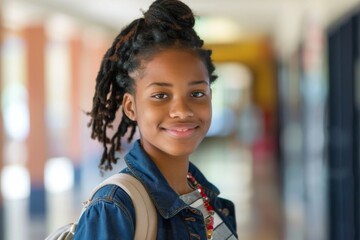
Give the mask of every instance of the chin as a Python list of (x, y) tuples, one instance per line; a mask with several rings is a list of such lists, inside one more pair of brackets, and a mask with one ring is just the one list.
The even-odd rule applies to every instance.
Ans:
[(189, 146), (188, 144), (183, 144), (185, 145), (171, 145), (164, 149), (164, 152), (166, 152), (170, 155), (176, 157), (187, 156), (193, 153), (196, 149), (198, 145), (199, 144), (194, 145), (190, 147)]

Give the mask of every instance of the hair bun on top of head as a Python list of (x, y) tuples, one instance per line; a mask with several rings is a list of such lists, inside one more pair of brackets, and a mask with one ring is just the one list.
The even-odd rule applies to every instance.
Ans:
[(193, 13), (191, 9), (187, 5), (182, 2), (178, 0), (157, 0), (151, 4), (148, 10), (144, 13), (144, 17), (146, 24), (151, 25), (158, 25), (161, 30), (166, 30), (170, 28), (175, 28), (176, 30), (180, 30), (186, 28), (193, 28), (195, 21)]

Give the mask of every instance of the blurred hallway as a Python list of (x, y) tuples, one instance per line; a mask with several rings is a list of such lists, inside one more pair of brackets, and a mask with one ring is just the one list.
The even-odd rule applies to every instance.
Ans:
[[(207, 138), (201, 145), (198, 152), (192, 157), (192, 161), (202, 170), (209, 180), (216, 184), (219, 188), (222, 196), (230, 199), (235, 202), (237, 218), (239, 239), (252, 240), (273, 240), (282, 239), (281, 235), (282, 219), (281, 204), (278, 193), (279, 191), (277, 183), (278, 181), (274, 163), (270, 161), (266, 163), (255, 163), (247, 149), (234, 143), (230, 138)], [(4, 202), (5, 215), (4, 216), (7, 239), (32, 240), (44, 238), (48, 232), (44, 226), (51, 228), (55, 228), (76, 219), (81, 209), (81, 204), (88, 192), (75, 190), (69, 191), (58, 194), (47, 194), (47, 207), (48, 211), (46, 219), (37, 218), (33, 218), (28, 215), (26, 200)], [(100, 177), (95, 175), (94, 177), (100, 179)], [(18, 231), (19, 227), (23, 231)]]
[[(195, 28), (204, 40), (206, 48), (212, 49), (218, 78), (212, 87), (213, 115), (212, 124), (207, 137), (191, 159), (221, 191), (221, 195), (234, 201), (236, 206), (239, 240), (356, 240), (360, 239), (360, 114), (360, 0), (303, 1), (299, 0), (231, 1), (221, 4), (216, 0), (185, 1), (198, 15)], [(90, 108), (99, 63), (113, 38), (128, 20), (139, 16), (152, 1), (148, 0), (73, 0), (0, 0), (0, 58), (0, 240), (41, 240), (53, 229), (77, 219), (83, 202), (96, 184), (125, 166), (121, 160), (115, 169), (102, 177), (97, 167), (102, 147), (90, 138), (86, 113)], [(124, 143), (125, 152), (131, 145)]]
[(282, 239), (282, 218), (281, 203), (279, 195), (278, 175), (276, 163), (270, 159), (254, 161), (252, 154), (249, 149), (229, 138), (207, 138), (202, 144), (198, 152), (192, 157), (193, 161), (199, 168), (203, 170), (207, 177), (219, 187), (221, 195), (234, 201), (236, 208), (239, 239), (257, 240), (273, 240)]

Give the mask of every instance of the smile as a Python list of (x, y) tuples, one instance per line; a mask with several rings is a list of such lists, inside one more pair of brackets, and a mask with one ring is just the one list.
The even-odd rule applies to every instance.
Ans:
[(196, 127), (185, 128), (183, 127), (177, 127), (173, 128), (165, 128), (164, 130), (170, 135), (174, 137), (180, 138), (184, 138), (192, 136), (196, 129)]

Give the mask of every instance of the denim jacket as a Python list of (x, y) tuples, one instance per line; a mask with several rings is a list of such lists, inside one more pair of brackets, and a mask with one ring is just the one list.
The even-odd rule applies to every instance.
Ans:
[[(125, 157), (127, 168), (121, 171), (130, 174), (134, 176), (143, 184), (154, 204), (157, 211), (158, 230), (157, 231), (157, 239), (164, 240), (170, 239), (175, 240), (199, 239), (203, 240), (207, 239), (204, 220), (201, 212), (196, 209), (190, 207), (181, 200), (178, 195), (170, 186), (159, 170), (153, 162), (146, 154), (142, 148), (138, 140), (130, 151)], [(134, 207), (130, 198), (122, 189), (114, 185), (107, 185), (98, 190), (87, 209), (80, 218), (74, 238), (76, 240), (81, 239), (92, 240), (90, 239), (103, 240), (117, 239), (126, 240), (131, 240), (134, 238), (136, 217)], [(203, 186), (212, 206), (236, 237), (236, 225), (234, 207), (233, 203), (227, 200), (218, 197), (219, 191), (214, 185), (207, 181), (201, 172), (190, 162), (189, 170), (198, 182)]]

